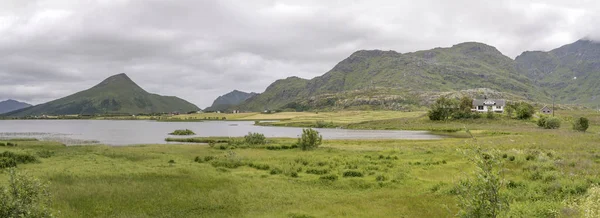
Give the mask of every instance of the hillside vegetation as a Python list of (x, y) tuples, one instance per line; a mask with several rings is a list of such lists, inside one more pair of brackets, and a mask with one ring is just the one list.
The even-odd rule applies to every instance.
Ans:
[(321, 76), (308, 80), (292, 77), (277, 81), (267, 88), (264, 93), (251, 98), (238, 107), (242, 109), (256, 111), (265, 109), (292, 108), (330, 108), (334, 107), (343, 109), (361, 105), (386, 105), (380, 109), (403, 109), (411, 105), (423, 105), (432, 96), (418, 96), (424, 94), (437, 95), (444, 92), (454, 92), (484, 88), (493, 92), (501, 92), (505, 95), (521, 96), (524, 100), (545, 102), (549, 100), (548, 96), (524, 75), (520, 74), (513, 60), (499, 52), (496, 48), (485, 44), (473, 42), (466, 42), (447, 48), (440, 48), (403, 54), (392, 51), (368, 50), (358, 51), (336, 65), (333, 69)]
[(43, 115), (65, 115), (82, 114), (86, 115), (101, 114), (130, 114), (197, 111), (200, 108), (180, 98), (169, 96), (161, 96), (156, 94), (148, 93), (134, 82), (125, 74), (117, 74), (106, 79), (97, 85), (87, 90), (79, 92), (69, 96), (49, 102), (31, 107), (11, 112), (3, 115), (14, 117), (36, 116)]

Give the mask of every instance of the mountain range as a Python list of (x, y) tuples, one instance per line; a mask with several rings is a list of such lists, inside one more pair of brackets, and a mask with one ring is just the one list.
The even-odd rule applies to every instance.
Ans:
[(8, 99), (10, 100), (1, 101), (0, 104), (0, 114), (1, 114), (25, 108), (32, 106), (32, 105), (23, 102), (15, 101), (17, 100)]
[(295, 109), (336, 108), (340, 109), (357, 108), (405, 109), (412, 105), (425, 105), (440, 95), (464, 94), (476, 97), (492, 96), (506, 98), (510, 100), (523, 100), (542, 103), (549, 103), (555, 95), (556, 101), (565, 104), (578, 104), (592, 106), (600, 103), (599, 93), (600, 89), (600, 43), (584, 39), (547, 52), (539, 51), (526, 51), (514, 60), (504, 55), (493, 46), (475, 42), (461, 43), (448, 48), (438, 48), (401, 54), (394, 51), (368, 50), (359, 50), (340, 62), (323, 75), (309, 80), (295, 77), (278, 80), (268, 86), (264, 92), (249, 99), (233, 108), (259, 112), (266, 109)]
[[(467, 42), (448, 47), (405, 53), (377, 50), (362, 50), (355, 52), (321, 76), (309, 80), (297, 77), (290, 77), (278, 80), (268, 86), (262, 94), (248, 93), (236, 90), (217, 98), (207, 110), (220, 110), (235, 109), (247, 111), (278, 110), (343, 109), (378, 109), (411, 110), (415, 107), (427, 105), (440, 95), (481, 97), (486, 96), (511, 100), (523, 100), (541, 103), (550, 103), (555, 96), (556, 103), (569, 104), (576, 104), (596, 107), (600, 101), (600, 43), (586, 39), (582, 39), (549, 51), (526, 51), (514, 59), (509, 58), (492, 46), (476, 42)], [(129, 114), (196, 111), (198, 107), (177, 97), (169, 97), (148, 93), (124, 74), (118, 74), (87, 90), (46, 103), (9, 112), (3, 116), (16, 116), (82, 114)]]
[(253, 93), (248, 93), (241, 91), (237, 90), (233, 90), (233, 91), (221, 96), (214, 100), (213, 104), (209, 107), (205, 108), (204, 111), (220, 111), (228, 109), (229, 107), (237, 105), (242, 103), (246, 100), (258, 94), (258, 93), (251, 92)]
[(100, 114), (142, 114), (197, 111), (200, 109), (197, 106), (177, 97), (165, 96), (149, 93), (140, 87), (125, 74), (119, 74), (110, 77), (93, 87), (66, 97), (62, 98), (42, 104), (6, 113), (4, 116), (15, 117), (19, 117), (45, 115), (66, 115), (81, 114), (85, 115)]

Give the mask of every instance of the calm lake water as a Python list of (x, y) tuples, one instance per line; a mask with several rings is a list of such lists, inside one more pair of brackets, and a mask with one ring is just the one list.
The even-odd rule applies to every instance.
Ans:
[[(177, 129), (189, 129), (195, 132), (199, 136), (223, 136), (236, 137), (243, 136), (250, 132), (262, 133), (267, 137), (297, 137), (302, 133), (302, 128), (282, 127), (272, 127), (254, 126), (254, 122), (239, 121), (185, 122), (126, 121), (90, 120), (0, 120), (0, 138), (31, 137), (46, 140), (56, 140), (68, 144), (80, 144), (95, 141), (102, 144), (115, 145), (154, 144), (164, 144), (169, 133)], [(323, 129), (318, 129), (325, 139), (439, 139), (440, 137), (424, 131), (403, 131), (369, 130)]]

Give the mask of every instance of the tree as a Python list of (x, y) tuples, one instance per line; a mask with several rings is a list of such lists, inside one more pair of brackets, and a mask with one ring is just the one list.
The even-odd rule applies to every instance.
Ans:
[(9, 171), (9, 181), (7, 187), (0, 187), (0, 217), (53, 217), (53, 216), (48, 206), (51, 204), (48, 191), (47, 193), (47, 185), (35, 178), (20, 174), (16, 172), (15, 168), (11, 168)]
[(322, 144), (322, 135), (320, 135), (318, 131), (317, 131), (310, 128), (308, 129), (303, 129), (303, 132), (301, 136), (298, 140), (298, 146), (303, 150), (311, 150), (316, 148), (320, 145)]
[(430, 120), (446, 120), (450, 118), (456, 111), (458, 108), (458, 102), (454, 99), (447, 98), (443, 96), (441, 96), (441, 97), (437, 99), (435, 103), (432, 105), (430, 110), (428, 113)]
[(515, 105), (511, 103), (507, 103), (505, 107), (505, 112), (508, 118), (512, 118), (512, 116), (515, 111)]
[(529, 104), (524, 102), (520, 102), (516, 104), (516, 114), (518, 119), (530, 119), (533, 115), (535, 112), (535, 111), (532, 105)]
[(589, 121), (588, 119), (584, 117), (581, 117), (577, 119), (573, 122), (573, 129), (577, 131), (585, 132), (588, 129), (589, 125)]

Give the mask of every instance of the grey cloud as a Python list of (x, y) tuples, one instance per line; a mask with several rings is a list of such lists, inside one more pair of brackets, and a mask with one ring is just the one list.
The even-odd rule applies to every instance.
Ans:
[(261, 92), (273, 81), (291, 76), (310, 78), (323, 74), (354, 51), (361, 49), (395, 50), (402, 53), (437, 47), (445, 47), (465, 41), (477, 41), (493, 45), (505, 54), (513, 58), (525, 50), (548, 50), (584, 37), (600, 39), (600, 28), (596, 27), (600, 3), (581, 0), (568, 1), (516, 0), (489, 1), (467, 0), (444, 2), (431, 0), (415, 1), (376, 0), (370, 1), (323, 1), (259, 0), (255, 1), (215, 0), (182, 0), (178, 1), (146, 0), (77, 1), (71, 0), (9, 0), (0, 2), (0, 100), (12, 98), (38, 104), (73, 93), (92, 86), (113, 74), (126, 73), (147, 90), (158, 94), (179, 96), (203, 107), (209, 106), (214, 98), (234, 89)]

